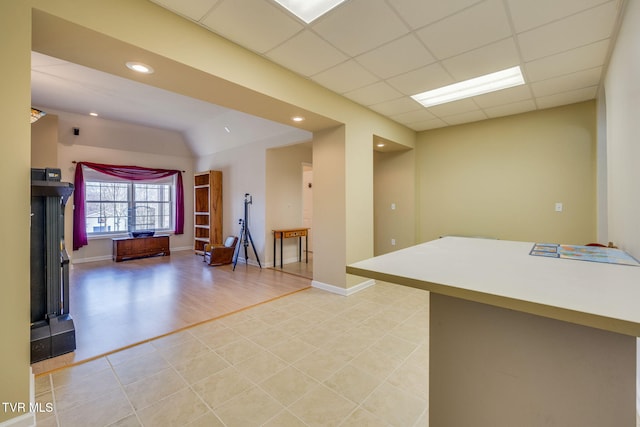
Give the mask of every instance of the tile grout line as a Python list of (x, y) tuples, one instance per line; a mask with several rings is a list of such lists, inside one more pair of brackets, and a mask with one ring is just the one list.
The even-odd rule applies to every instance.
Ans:
[(57, 400), (55, 395), (55, 391), (53, 383), (53, 378), (51, 374), (49, 374), (49, 380), (52, 397), (53, 402), (54, 406), (54, 413), (56, 424), (56, 426), (60, 427), (60, 423), (58, 414), (57, 405)]
[[(117, 381), (120, 388), (130, 406), (132, 410), (134, 415), (142, 427), (144, 425), (138, 415), (137, 411), (134, 406), (129, 397), (119, 377), (116, 372), (112, 362), (105, 355), (105, 359), (108, 364), (111, 371)], [(128, 415), (112, 423), (106, 425), (105, 427), (108, 427), (120, 421), (125, 419), (131, 415)]]
[[(167, 362), (178, 376), (184, 380), (188, 387), (197, 397), (205, 406), (209, 411), (222, 425), (226, 427), (226, 423), (221, 419), (215, 411), (204, 399), (193, 387), (194, 384), (190, 384), (187, 379), (182, 376), (171, 362), (167, 360)], [(215, 353), (216, 352), (212, 349), (205, 343), (200, 340), (199, 337), (195, 336), (191, 331), (187, 331), (193, 338)], [(191, 424), (205, 415), (203, 415), (188, 423), (187, 427)], [(201, 381), (208, 377), (200, 378), (199, 381)], [(230, 365), (223, 357), (222, 359)]]

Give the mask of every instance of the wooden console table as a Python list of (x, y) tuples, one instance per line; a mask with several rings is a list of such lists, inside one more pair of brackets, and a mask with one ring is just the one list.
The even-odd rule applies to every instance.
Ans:
[(440, 427), (473, 426), (477, 427), (562, 425), (589, 426), (636, 426), (636, 337), (640, 336), (640, 267), (534, 256), (528, 255), (534, 243), (447, 237), (351, 264), (346, 269), (347, 273), (430, 291), (429, 374), (429, 425)]
[(279, 237), (280, 241), (280, 267), (283, 268), (283, 240), (286, 238), (298, 238), (298, 261), (302, 261), (302, 237), (305, 237), (305, 247), (306, 263), (308, 263), (308, 234), (309, 228), (294, 228), (288, 229), (273, 230), (274, 264), (274, 268), (277, 264), (276, 249), (276, 241)]
[(139, 237), (135, 238), (131, 237), (119, 238), (112, 239), (113, 243), (113, 260), (119, 262), (125, 260), (160, 255), (166, 256), (170, 255), (169, 235), (158, 235), (150, 237)]

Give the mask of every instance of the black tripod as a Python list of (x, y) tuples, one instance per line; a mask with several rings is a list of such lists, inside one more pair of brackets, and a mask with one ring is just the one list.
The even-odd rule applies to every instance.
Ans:
[[(244, 251), (245, 263), (248, 263), (248, 247), (249, 243), (250, 243), (256, 256), (257, 261), (260, 268), (262, 268), (249, 228), (248, 223), (248, 205), (252, 204), (252, 197), (248, 192), (244, 196), (244, 219), (239, 219), (239, 223), (241, 226), (240, 241), (244, 247)], [(239, 255), (240, 249), (240, 245), (236, 245), (236, 251), (234, 255), (233, 270), (235, 269)]]

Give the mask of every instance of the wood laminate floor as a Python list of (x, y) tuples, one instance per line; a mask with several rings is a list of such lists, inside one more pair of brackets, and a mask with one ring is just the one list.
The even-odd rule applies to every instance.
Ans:
[(284, 264), (282, 268), (279, 265), (279, 264), (272, 268), (292, 274), (308, 278), (309, 279), (313, 279), (313, 255), (310, 251), (307, 258), (303, 257), (302, 261)]
[(190, 251), (173, 252), (169, 257), (156, 257), (122, 262), (102, 261), (72, 265), (70, 272), (70, 311), (75, 323), (77, 348), (75, 352), (32, 364), (33, 372), (37, 374), (88, 360), (219, 317), (310, 287), (310, 279), (275, 270), (238, 263), (234, 272), (231, 265), (211, 267), (202, 262), (202, 257), (195, 255)]

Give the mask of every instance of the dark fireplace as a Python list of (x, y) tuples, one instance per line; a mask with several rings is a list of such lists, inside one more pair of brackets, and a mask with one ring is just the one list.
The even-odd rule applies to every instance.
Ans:
[(31, 169), (31, 232), (30, 236), (31, 308), (31, 363), (74, 351), (76, 347), (74, 323), (69, 312), (69, 261), (64, 242), (64, 212), (66, 203), (73, 191), (73, 184), (60, 181), (60, 169)]

